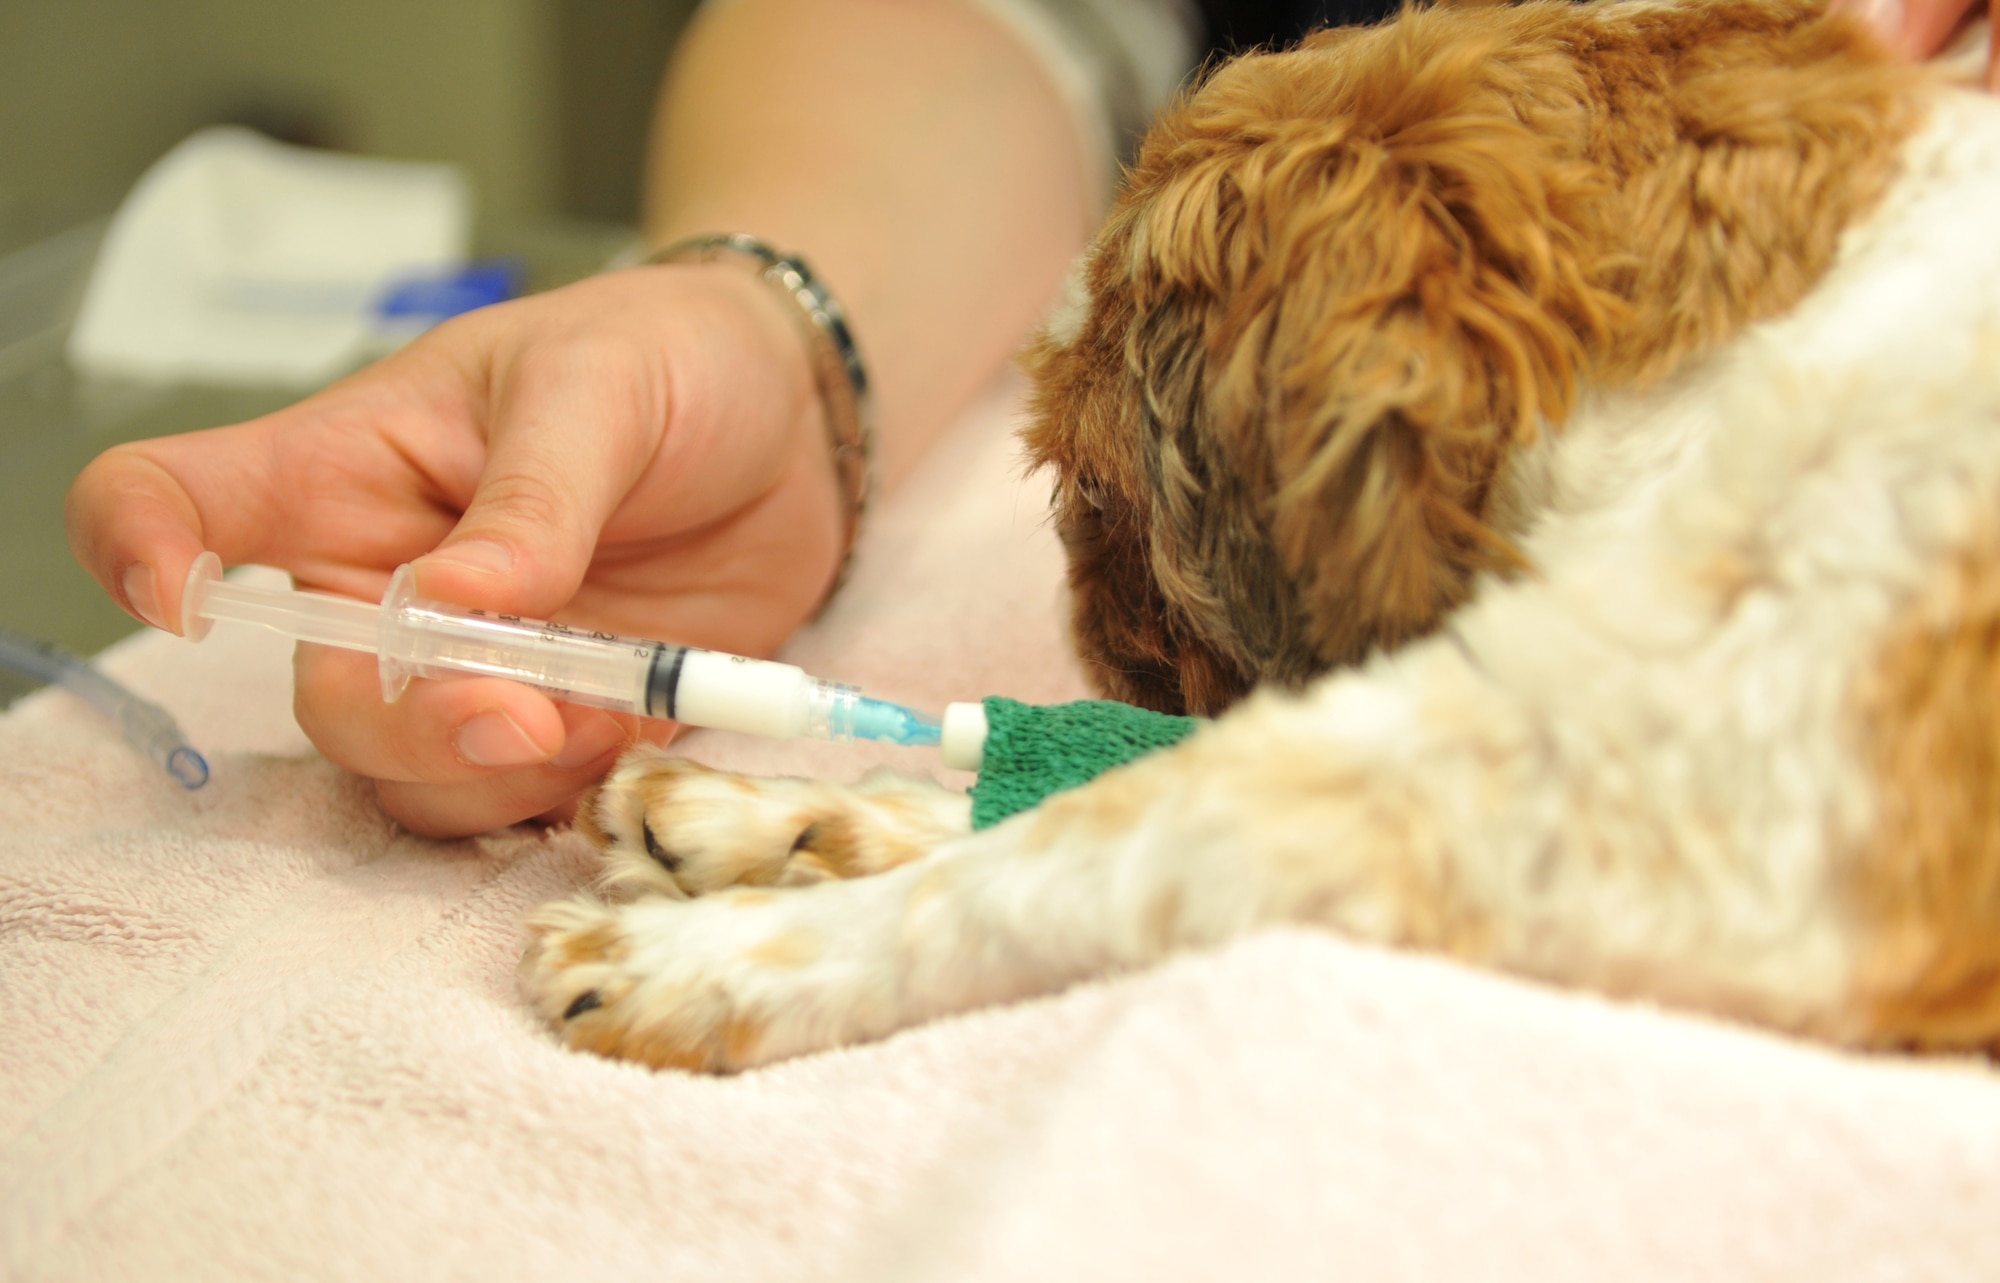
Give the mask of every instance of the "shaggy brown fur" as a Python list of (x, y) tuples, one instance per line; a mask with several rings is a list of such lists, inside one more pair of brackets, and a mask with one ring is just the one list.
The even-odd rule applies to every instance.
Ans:
[(1795, 3), (1747, 0), (1599, 16), (1591, 5), (1538, 0), (1513, 8), (1415, 10), (1378, 29), (1320, 33), (1296, 50), (1230, 62), (1156, 124), (1086, 268), (1092, 306), (1075, 336), (1043, 339), (1028, 355), (1036, 390), (1030, 454), (1056, 472), (1056, 517), (1070, 557), (1075, 643), (1107, 695), (1164, 710), (1214, 713), (1263, 680), (1289, 684), (1425, 633), (1464, 597), (1474, 572), (1514, 562), (1497, 500), (1510, 448), (1564, 422), (1582, 384), (1605, 389), (1656, 381), (1745, 326), (1797, 302), (1830, 264), (1840, 230), (1876, 201), (1893, 174), (1895, 149), (1913, 122), (1901, 104), (1908, 79), (1852, 24)]

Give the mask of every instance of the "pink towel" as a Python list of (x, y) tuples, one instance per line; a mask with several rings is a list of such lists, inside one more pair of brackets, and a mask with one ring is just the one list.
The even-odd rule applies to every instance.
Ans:
[[(2000, 1278), (2000, 1082), (1984, 1065), (1857, 1058), (1703, 1020), (1613, 1004), (1306, 933), (1269, 931), (1218, 953), (726, 1080), (654, 1072), (565, 1051), (527, 1013), (513, 986), (524, 913), (590, 876), (591, 854), (576, 836), (523, 830), (443, 845), (404, 835), (375, 809), (368, 789), (317, 758), (291, 721), (286, 647), (256, 630), (221, 628), (201, 647), (149, 635), (114, 648), (105, 666), (172, 709), (215, 765), (209, 788), (185, 795), (64, 693), (33, 696), (0, 723), (0, 1278), (867, 1280), (1079, 1279), (1972, 1280)], [(992, 694), (1049, 702), (1085, 693), (1061, 638), (1061, 557), (1045, 524), (1045, 488), (1019, 474), (1012, 386), (981, 405), (871, 525), (853, 584), (789, 655), (812, 671), (921, 705)], [(927, 770), (926, 752), (763, 742), (697, 733), (684, 751), (735, 769), (854, 776), (879, 759)]]

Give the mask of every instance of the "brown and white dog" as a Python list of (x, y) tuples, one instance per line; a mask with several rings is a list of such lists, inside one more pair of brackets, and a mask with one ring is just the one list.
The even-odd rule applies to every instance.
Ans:
[(1156, 124), (1087, 263), (1088, 311), (1035, 346), (1033, 456), (1056, 473), (1056, 516), (1071, 559), (1075, 639), (1108, 695), (1224, 716), (1185, 742), (975, 835), (964, 798), (925, 781), (878, 777), (854, 788), (730, 777), (645, 752), (620, 765), (591, 809), (621, 902), (581, 898), (542, 909), (522, 972), (529, 997), (572, 1045), (658, 1064), (724, 1071), (883, 1034), (947, 1012), (1033, 994), (1289, 920), (1614, 994), (1641, 995), (1857, 1047), (1990, 1048), (2000, 1043), (2000, 104), (1889, 60), (1853, 23), (1796, 0), (1529, 2), (1513, 8), (1431, 9), (1225, 65)]

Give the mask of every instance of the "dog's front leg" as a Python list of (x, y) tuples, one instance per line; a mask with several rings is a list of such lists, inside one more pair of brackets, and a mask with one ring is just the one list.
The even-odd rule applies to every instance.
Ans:
[[(946, 843), (929, 858), (871, 877), (793, 889), (733, 890), (690, 903), (652, 899), (614, 908), (581, 901), (545, 910), (524, 969), (530, 996), (573, 1045), (654, 1063), (724, 1071), (875, 1037), (945, 1013), (1055, 991), (1084, 978), (1149, 964), (1174, 951), (1215, 945), (1264, 922), (1298, 921), (1378, 943), (1432, 950), (1564, 983), (1660, 999), (1839, 1038), (1851, 960), (1824, 859), (1826, 808), (1816, 793), (1780, 806), (1787, 759), (1724, 735), (1689, 735), (1672, 704), (1566, 698), (1567, 712), (1493, 680), (1444, 639), (1321, 683), (1303, 696), (1261, 694), (1185, 742), (1055, 798), (999, 827)], [(1763, 854), (1781, 840), (1804, 843), (1780, 886)]]
[[(618, 907), (578, 901), (544, 910), (523, 973), (530, 997), (572, 1045), (657, 1064), (728, 1071), (835, 1045), (870, 1039), (945, 1013), (1057, 990), (1080, 979), (1148, 964), (1173, 951), (1219, 943), (1263, 921), (1307, 919), (1377, 939), (1478, 951), (1481, 919), (1468, 908), (1445, 834), (1402, 780), (1406, 763), (1359, 754), (1329, 733), (1320, 700), (1261, 699), (1180, 746), (1101, 778), (992, 830), (948, 843), (927, 860), (868, 878), (789, 889), (726, 891), (691, 903), (649, 899)], [(1413, 711), (1364, 687), (1355, 712), (1397, 720)], [(1369, 738), (1402, 736), (1394, 725), (1371, 730)]]

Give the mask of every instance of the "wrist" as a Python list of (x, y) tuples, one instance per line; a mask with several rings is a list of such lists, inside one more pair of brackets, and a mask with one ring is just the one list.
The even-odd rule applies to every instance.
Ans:
[(843, 514), (840, 563), (827, 596), (837, 591), (847, 576), (863, 519), (878, 482), (871, 390), (866, 367), (842, 306), (805, 261), (745, 233), (703, 233), (677, 240), (649, 255), (648, 264), (715, 263), (732, 259), (746, 266), (774, 296), (783, 299), (807, 360), (819, 406), (827, 457), (839, 490)]
[(674, 318), (661, 349), (669, 403), (661, 443), (636, 494), (647, 522), (668, 538), (719, 542), (731, 550), (721, 561), (706, 561), (706, 574), (748, 588), (775, 611), (754, 642), (706, 636), (694, 639), (715, 648), (762, 655), (815, 614), (829, 598), (845, 553), (845, 503), (828, 444), (828, 431), (811, 364), (789, 302), (737, 262), (652, 264), (628, 269), (650, 309)]

